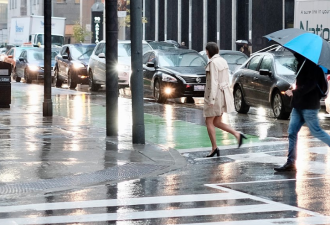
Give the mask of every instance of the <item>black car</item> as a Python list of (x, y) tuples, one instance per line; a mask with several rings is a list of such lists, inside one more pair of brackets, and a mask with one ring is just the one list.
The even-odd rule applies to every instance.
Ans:
[[(25, 79), (26, 83), (32, 83), (32, 80), (43, 80), (44, 78), (44, 49), (42, 48), (36, 48), (30, 47), (32, 48), (27, 48), (22, 51), (16, 63), (16, 71), (15, 78), (16, 76), (16, 81), (20, 81), (21, 77)], [(51, 59), (52, 57), (51, 65), (51, 69), (52, 69), (55, 63), (54, 58), (58, 53), (57, 49), (52, 49), (51, 52)]]
[[(243, 53), (239, 51), (225, 50), (220, 50), (218, 54), (226, 60), (229, 67), (230, 77), (229, 82), (230, 80), (230, 86), (232, 81), (232, 76), (235, 71), (244, 63), (248, 60), (249, 57)], [(206, 55), (206, 51), (200, 51), (202, 52), (198, 52), (207, 60), (208, 60), (208, 56)]]
[(97, 44), (69, 44), (63, 46), (59, 54), (55, 58), (55, 62), (53, 84), (57, 87), (61, 87), (63, 82), (67, 82), (70, 89), (76, 88), (77, 84), (89, 84), (87, 69), (89, 59), (96, 45)]
[(154, 50), (145, 53), (143, 57), (143, 76), (145, 89), (151, 90), (157, 102), (164, 103), (169, 98), (187, 97), (193, 99), (190, 97), (203, 97), (206, 79), (205, 67), (207, 62), (199, 53), (193, 50), (177, 49), (169, 50)]
[(290, 105), (290, 98), (284, 92), (290, 88), (290, 85), (293, 89), (296, 77), (297, 61), (291, 52), (283, 51), (279, 51), (275, 52), (267, 52), (255, 54), (234, 73), (232, 86), (233, 88), (235, 108), (238, 113), (248, 113), (250, 106), (261, 106), (272, 107), (275, 117), (279, 119), (285, 119), (289, 118), (292, 109)]

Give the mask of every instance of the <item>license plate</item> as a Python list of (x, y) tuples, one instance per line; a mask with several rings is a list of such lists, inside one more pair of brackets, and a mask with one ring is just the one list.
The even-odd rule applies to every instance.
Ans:
[(205, 85), (195, 85), (194, 87), (194, 91), (204, 91), (205, 87)]
[(10, 82), (10, 78), (8, 77), (0, 77), (0, 82)]

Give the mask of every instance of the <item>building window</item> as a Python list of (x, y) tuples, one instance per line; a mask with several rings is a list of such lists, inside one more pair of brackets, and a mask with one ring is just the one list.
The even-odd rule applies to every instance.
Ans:
[(80, 0), (75, 0), (76, 5), (77, 4), (80, 4)]
[(27, 0), (21, 0), (20, 10), (21, 12), (21, 16), (26, 16), (27, 14)]
[(57, 3), (65, 3), (67, 1), (65, 0), (57, 0)]

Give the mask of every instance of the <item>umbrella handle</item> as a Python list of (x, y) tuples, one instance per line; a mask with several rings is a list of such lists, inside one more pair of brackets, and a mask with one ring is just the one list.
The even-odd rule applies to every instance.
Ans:
[(299, 69), (299, 70), (297, 74), (297, 76), (298, 76), (306, 61), (306, 58), (303, 63)]

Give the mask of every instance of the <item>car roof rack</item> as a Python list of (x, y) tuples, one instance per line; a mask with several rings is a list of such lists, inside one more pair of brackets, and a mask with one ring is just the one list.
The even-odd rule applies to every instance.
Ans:
[(279, 51), (285, 51), (286, 49), (282, 46), (278, 44), (274, 44), (258, 51), (255, 52), (251, 55), (258, 53), (264, 52)]

